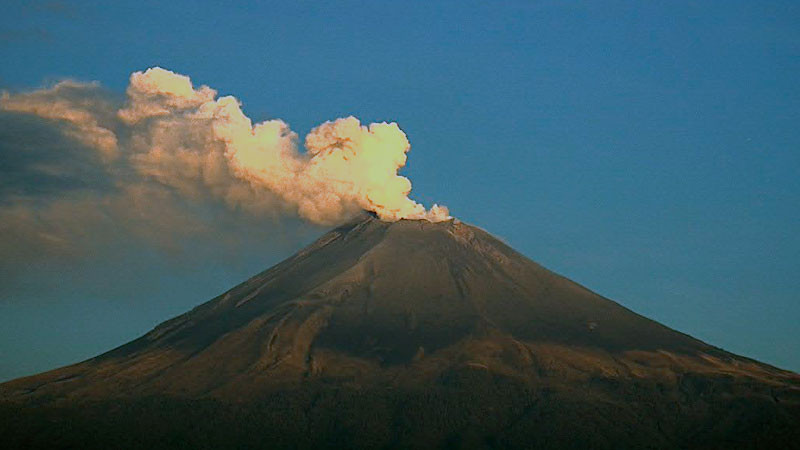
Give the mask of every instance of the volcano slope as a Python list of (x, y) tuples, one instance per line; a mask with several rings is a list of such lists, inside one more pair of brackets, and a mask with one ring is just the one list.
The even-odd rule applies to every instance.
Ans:
[(685, 448), (800, 448), (800, 376), (727, 352), (656, 323), (543, 268), (480, 229), (458, 222), (401, 221), (390, 224), (365, 215), (332, 231), (299, 253), (214, 299), (160, 325), (142, 337), (88, 361), (0, 385), (0, 435), (8, 448)]

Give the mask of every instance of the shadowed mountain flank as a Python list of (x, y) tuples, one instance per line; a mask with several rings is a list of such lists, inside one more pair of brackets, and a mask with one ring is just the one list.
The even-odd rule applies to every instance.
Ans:
[[(108, 445), (109, 441), (80, 439), (82, 427), (105, 426), (119, 437), (148, 431), (149, 447), (168, 447), (174, 438), (191, 447), (296, 447), (599, 448), (651, 447), (755, 448), (766, 443), (787, 448), (800, 443), (800, 376), (724, 351), (641, 316), (537, 264), (480, 229), (453, 220), (438, 223), (410, 220), (388, 223), (366, 214), (328, 233), (297, 254), (214, 299), (160, 325), (141, 338), (85, 362), (0, 385), (4, 430), (18, 442), (60, 444)], [(70, 427), (46, 427), (54, 421), (69, 421)], [(149, 424), (155, 414), (168, 424)], [(120, 437), (115, 444), (125, 448), (127, 441)], [(144, 443), (133, 438), (130, 448)]]

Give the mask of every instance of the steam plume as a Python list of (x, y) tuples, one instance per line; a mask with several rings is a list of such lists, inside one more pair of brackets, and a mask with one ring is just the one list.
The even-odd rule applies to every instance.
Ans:
[(305, 152), (299, 151), (297, 135), (282, 120), (270, 120), (255, 124), (242, 112), (239, 101), (231, 96), (217, 98), (216, 91), (207, 86), (195, 88), (188, 77), (157, 67), (132, 74), (124, 100), (116, 101), (94, 84), (64, 81), (51, 88), (0, 97), (0, 110), (27, 114), (58, 123), (62, 132), (96, 153), (95, 162), (119, 190), (140, 192), (153, 183), (183, 198), (198, 201), (214, 198), (235, 209), (258, 215), (294, 214), (315, 224), (339, 223), (360, 209), (374, 211), (382, 220), (393, 221), (405, 218), (441, 221), (450, 217), (446, 207), (435, 205), (429, 210), (408, 197), (411, 181), (397, 173), (405, 164), (410, 144), (396, 123), (374, 123), (364, 127), (354, 116), (320, 124), (305, 137)]

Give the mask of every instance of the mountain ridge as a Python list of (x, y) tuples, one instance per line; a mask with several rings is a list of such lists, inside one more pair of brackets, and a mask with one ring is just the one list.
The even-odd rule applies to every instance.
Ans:
[[(631, 446), (651, 435), (668, 448), (683, 441), (669, 433), (687, 430), (703, 435), (703, 428), (717, 422), (746, 423), (761, 440), (767, 429), (782, 444), (800, 436), (795, 423), (800, 416), (800, 375), (733, 354), (666, 327), (537, 264), (487, 232), (456, 220), (441, 222), (413, 221), (383, 222), (370, 215), (363, 215), (327, 233), (293, 256), (183, 314), (162, 323), (138, 339), (89, 360), (49, 372), (0, 384), (0, 403), (53, 405), (70, 410), (88, 404), (102, 417), (109, 401), (133, 404), (153, 398), (170, 399), (176, 412), (194, 401), (213, 401), (221, 411), (233, 404), (267, 404), (297, 412), (296, 421), (315, 420), (337, 424), (330, 433), (340, 437), (341, 419), (320, 400), (334, 398), (347, 405), (345, 417), (367, 419), (370, 404), (384, 412), (378, 427), (393, 437), (386, 445), (412, 444), (397, 427), (398, 416), (416, 425), (405, 432), (423, 434), (412, 443), (445, 445), (453, 433), (478, 433), (519, 445), (521, 437), (507, 431), (516, 428), (557, 436), (556, 447), (571, 440), (565, 431), (529, 421), (547, 411), (569, 423), (580, 417), (587, 419), (586, 443), (593, 445), (609, 436), (634, 435)], [(461, 417), (452, 424), (431, 425), (403, 413), (404, 404), (427, 405), (429, 409)], [(710, 445), (726, 440), (736, 427), (726, 425), (702, 441)], [(505, 411), (494, 429), (481, 425), (489, 411)], [(620, 424), (608, 423), (596, 411), (623, 415)], [(346, 392), (366, 403), (352, 403), (340, 397)], [(300, 431), (284, 431), (276, 437), (292, 436)], [(609, 430), (589, 432), (602, 423)], [(474, 396), (481, 405), (467, 405)]]

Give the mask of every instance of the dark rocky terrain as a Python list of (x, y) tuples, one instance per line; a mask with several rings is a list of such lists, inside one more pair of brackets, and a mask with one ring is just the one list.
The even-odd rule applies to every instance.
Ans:
[(536, 264), (482, 230), (454, 221), (438, 223), (405, 220), (389, 224), (366, 215), (334, 230), (294, 256), (191, 311), (165, 322), (140, 338), (88, 361), (0, 385), (0, 439), (3, 448), (662, 448), (800, 448), (800, 375), (726, 352), (643, 317)]

